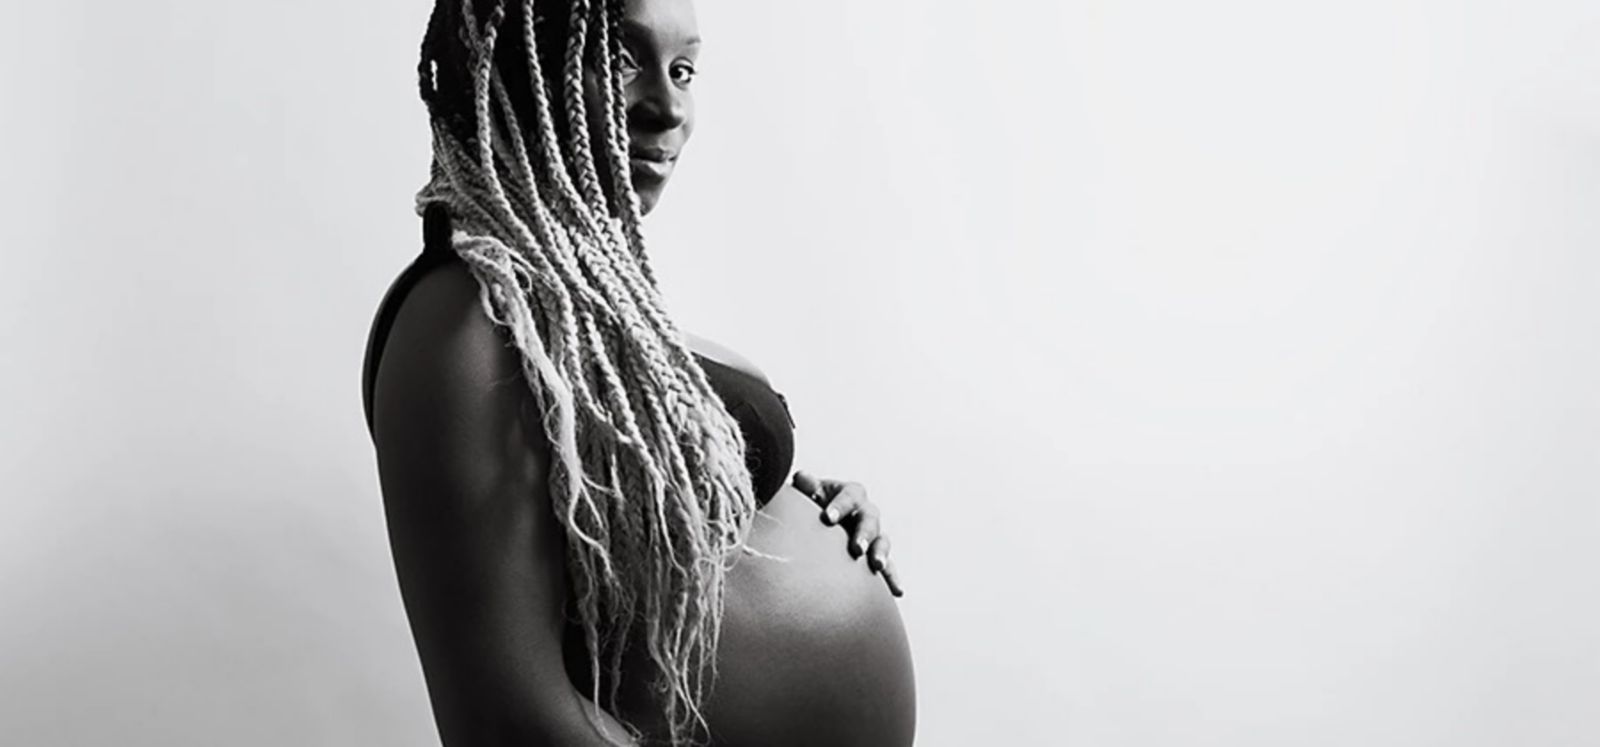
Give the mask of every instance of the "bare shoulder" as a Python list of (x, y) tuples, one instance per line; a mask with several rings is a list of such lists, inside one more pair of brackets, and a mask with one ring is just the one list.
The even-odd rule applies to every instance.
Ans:
[(450, 262), (429, 269), (399, 302), (373, 382), (373, 435), (379, 450), (401, 458), (414, 450), (476, 450), (490, 445), (480, 441), (494, 432), (504, 437), (514, 432), (536, 446), (542, 435), (538, 428), (524, 430), (522, 417), (532, 411), (531, 394), (522, 375), (520, 357), (503, 330), (496, 327), (482, 308), (479, 284), (462, 263)]
[[(397, 310), (386, 347), (385, 362), (393, 355), (396, 361), (420, 358), (432, 369), (437, 373), (468, 375), (495, 361), (503, 340), (482, 310), (478, 283), (460, 262), (451, 262), (432, 267), (417, 279)], [(405, 365), (387, 366), (378, 372), (381, 380), (385, 371), (404, 371), (413, 368)]]
[(735, 351), (716, 342), (685, 331), (685, 336), (691, 347), (702, 356), (712, 359), (727, 366), (744, 372), (765, 383), (771, 384), (764, 372), (751, 361)]

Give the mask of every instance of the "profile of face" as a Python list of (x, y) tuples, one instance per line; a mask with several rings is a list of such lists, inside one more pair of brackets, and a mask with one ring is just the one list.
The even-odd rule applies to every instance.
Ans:
[[(701, 42), (692, 0), (628, 0), (621, 26), (623, 90), (629, 145), (629, 162), (632, 185), (639, 198), (642, 212), (649, 213), (656, 205), (694, 128), (694, 102), (692, 87)], [(592, 143), (604, 143), (604, 113), (601, 96), (604, 79), (591, 73), (585, 80), (585, 100)], [(610, 183), (606, 159), (597, 153), (596, 163), (601, 169), (602, 183)]]

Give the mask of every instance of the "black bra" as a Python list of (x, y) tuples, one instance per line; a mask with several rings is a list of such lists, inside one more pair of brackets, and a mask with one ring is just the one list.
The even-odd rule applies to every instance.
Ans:
[[(793, 420), (784, 397), (757, 376), (696, 353), (696, 357), (726, 409), (739, 423), (747, 445), (746, 459), (757, 500), (763, 505), (770, 500), (784, 484), (793, 461)], [(368, 339), (363, 376), (363, 393), (366, 422), (370, 435), (372, 428), (373, 387), (385, 342), (406, 293), (430, 270), (460, 258), (448, 248), (449, 235), (448, 218), (431, 209), (425, 221), (424, 250), (400, 275), (389, 288), (381, 302)]]

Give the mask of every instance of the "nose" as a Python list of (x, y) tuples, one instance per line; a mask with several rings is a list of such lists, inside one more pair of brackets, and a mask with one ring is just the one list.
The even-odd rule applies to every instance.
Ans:
[(688, 93), (672, 82), (670, 72), (658, 69), (648, 74), (638, 76), (633, 82), (637, 95), (630, 109), (630, 119), (647, 130), (666, 131), (676, 129), (684, 124), (688, 115)]

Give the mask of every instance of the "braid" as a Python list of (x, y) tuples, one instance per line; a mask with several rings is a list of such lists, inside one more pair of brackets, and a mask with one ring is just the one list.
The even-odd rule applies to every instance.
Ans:
[[(706, 726), (701, 709), (715, 666), (727, 570), (742, 551), (755, 508), (742, 435), (668, 314), (646, 257), (638, 200), (629, 178), (626, 119), (619, 62), (622, 0), (572, 0), (568, 7), (542, 16), (543, 0), (438, 0), (423, 40), (418, 83), (432, 121), (434, 158), (431, 181), (418, 194), (418, 211), (442, 205), (455, 220), (451, 244), (480, 286), (480, 304), (491, 321), (506, 329), (538, 407), (553, 456), (549, 479), (551, 508), (566, 530), (568, 577), (592, 672), (592, 718), (599, 729), (598, 707), (616, 707), (625, 647), (636, 640), (649, 656), (671, 742), (680, 745)], [(600, 127), (591, 139), (584, 93), (585, 69), (600, 70)]]
[(567, 119), (568, 157), (577, 170), (577, 177), (584, 199), (591, 205), (603, 205), (604, 201), (590, 151), (591, 145), (588, 129), (583, 77), (587, 44), (588, 16), (592, 8), (588, 0), (570, 0), (570, 28), (563, 77), (563, 90)]
[[(613, 103), (623, 98), (621, 77), (612, 77), (603, 94), (608, 114), (607, 129), (611, 134), (608, 151), (614, 174), (627, 175), (631, 167), (627, 152), (625, 111)], [(643, 249), (644, 244), (641, 228), (641, 208), (636, 193), (630, 190), (616, 193), (616, 211), (623, 221), (629, 244), (643, 274), (651, 285), (655, 284), (654, 275)], [(623, 0), (606, 0), (610, 6), (612, 23), (607, 36), (607, 51), (613, 60), (622, 55), (620, 25), (624, 4)]]

